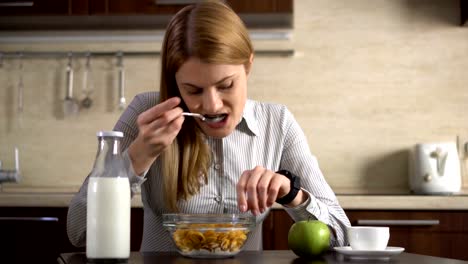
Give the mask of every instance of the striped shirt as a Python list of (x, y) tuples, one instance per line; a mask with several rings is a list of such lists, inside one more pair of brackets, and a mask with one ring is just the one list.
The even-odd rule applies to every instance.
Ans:
[[(181, 213), (240, 213), (237, 204), (236, 184), (243, 172), (259, 165), (275, 172), (283, 168), (301, 177), (302, 190), (309, 196), (306, 202), (294, 208), (284, 208), (294, 221), (309, 219), (317, 219), (327, 224), (332, 230), (331, 246), (339, 246), (348, 245), (345, 234), (346, 226), (350, 226), (350, 222), (338, 202), (334, 193), (324, 178), (315, 157), (311, 154), (305, 135), (289, 110), (284, 105), (264, 103), (251, 100), (247, 100), (241, 121), (230, 135), (224, 138), (207, 138), (207, 143), (212, 149), (212, 162), (209, 168), (208, 183), (202, 186), (199, 193), (188, 200), (181, 200), (177, 203)], [(122, 143), (123, 156), (128, 168), (133, 195), (136, 187), (140, 187), (144, 212), (143, 233), (141, 251), (176, 251), (168, 234), (164, 229), (162, 223), (162, 214), (166, 212), (164, 206), (160, 160), (158, 158), (143, 177), (134, 174), (126, 149), (138, 135), (138, 128), (136, 122), (138, 115), (157, 104), (159, 96), (158, 92), (149, 92), (136, 95), (113, 129), (124, 132)], [(86, 238), (86, 212), (87, 178), (70, 203), (68, 214), (67, 230), (70, 241), (76, 246), (84, 246)], [(245, 246), (245, 250), (262, 250), (262, 222), (271, 210), (267, 210), (256, 218), (256, 229), (250, 233)]]

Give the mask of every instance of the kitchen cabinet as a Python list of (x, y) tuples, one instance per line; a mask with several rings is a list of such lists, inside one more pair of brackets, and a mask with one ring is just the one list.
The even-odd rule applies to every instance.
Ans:
[[(346, 210), (346, 214), (350, 220), (352, 225), (382, 225), (390, 227), (390, 237), (389, 246), (397, 246), (404, 247), (406, 252), (433, 256), (468, 260), (468, 252), (466, 249), (466, 241), (468, 241), (468, 211), (439, 211), (427, 210), (423, 211), (381, 210)], [(264, 249), (287, 249), (287, 236), (289, 229), (293, 222), (287, 213), (283, 210), (273, 210), (263, 224), (264, 240)]]
[(88, 0), (71, 0), (67, 1), (61, 0), (33, 0), (29, 1), (11, 0), (0, 0), (0, 16), (45, 16), (68, 15), (83, 15), (87, 14), (88, 4)]
[(460, 7), (461, 13), (460, 11), (461, 24), (462, 26), (466, 24), (468, 20), (468, 0), (460, 0)]
[[(404, 247), (406, 252), (433, 256), (468, 260), (468, 252), (465, 247), (468, 240), (468, 211), (452, 211), (432, 210), (416, 211), (394, 210), (345, 210), (352, 225), (367, 225), (369, 224), (390, 226), (390, 238), (389, 245)], [(85, 251), (85, 248), (76, 248), (69, 242), (66, 230), (66, 220), (68, 208), (60, 207), (0, 207), (0, 223), (2, 231), (0, 238), (0, 251), (12, 264), (17, 260), (26, 260), (30, 256), (35, 256), (34, 261), (38, 263), (45, 263), (52, 259), (55, 260), (59, 253)], [(279, 209), (273, 209), (263, 223), (263, 249), (268, 250), (288, 250), (287, 237), (290, 226), (294, 223), (286, 211)], [(132, 208), (131, 217), (131, 251), (139, 251), (143, 232), (143, 208)], [(45, 218), (50, 221), (38, 221), (38, 218)], [(36, 253), (27, 255), (22, 254), (26, 251)]]
[(466, 249), (466, 241), (468, 241), (468, 211), (364, 211), (346, 211), (352, 225), (361, 225), (361, 223), (367, 225), (382, 225), (390, 227), (390, 238), (389, 245), (405, 247), (406, 252), (420, 254), (459, 259), (468, 260), (468, 253)]
[[(103, 14), (107, 15), (112, 14), (173, 14), (188, 4), (171, 4), (170, 1), (146, 0), (136, 0), (132, 1), (124, 0), (95, 0), (89, 2), (89, 14)], [(228, 0), (227, 2), (237, 13), (291, 13), (293, 10), (293, 0), (258, 0), (254, 1), (246, 0)]]
[[(60, 0), (33, 0), (29, 1), (9, 0), (0, 0), (0, 30), (26, 30), (91, 29), (164, 29), (171, 16), (188, 4), (178, 4), (165, 0), (70, 0), (66, 1)], [(293, 0), (228, 0), (227, 2), (242, 18), (248, 27), (261, 27), (292, 28)]]
[(289, 230), (294, 222), (288, 214), (283, 210), (277, 209), (279, 210), (271, 210), (270, 214), (266, 218), (263, 223), (263, 250), (284, 250), (289, 248), (287, 239)]
[[(70, 252), (85, 251), (85, 248), (79, 248), (75, 247), (69, 242), (66, 230), (67, 212), (69, 208), (49, 207), (0, 207), (0, 251), (2, 254), (2, 261), (6, 260), (5, 263), (55, 263), (59, 253)], [(137, 251), (140, 249), (143, 225), (143, 208), (132, 208), (131, 219), (131, 251)]]

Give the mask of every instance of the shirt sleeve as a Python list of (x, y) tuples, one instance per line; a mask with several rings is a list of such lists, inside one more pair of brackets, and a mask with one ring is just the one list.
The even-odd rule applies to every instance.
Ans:
[[(121, 142), (122, 155), (130, 182), (132, 197), (136, 192), (140, 192), (140, 185), (147, 179), (145, 178), (147, 171), (140, 175), (135, 174), (128, 152), (128, 146), (131, 144), (138, 134), (138, 129), (136, 122), (138, 115), (142, 112), (156, 104), (158, 100), (158, 94), (153, 92), (154, 93), (146, 93), (137, 95), (128, 106), (115, 125), (113, 130), (124, 132), (124, 137)], [(74, 196), (70, 202), (67, 217), (67, 233), (70, 241), (74, 246), (79, 247), (85, 246), (86, 240), (87, 189), (88, 187), (89, 175), (88, 175), (79, 190)]]
[(285, 115), (285, 133), (284, 148), (281, 160), (280, 169), (286, 169), (301, 177), (302, 189), (309, 196), (306, 202), (293, 208), (285, 208), (286, 212), (291, 216), (294, 221), (306, 220), (311, 218), (319, 220), (328, 225), (332, 232), (331, 246), (343, 246), (348, 244), (346, 234), (346, 227), (351, 225), (349, 220), (328, 183), (326, 181), (319, 167), (316, 157), (312, 155), (306, 138), (302, 130), (290, 112), (286, 108)]

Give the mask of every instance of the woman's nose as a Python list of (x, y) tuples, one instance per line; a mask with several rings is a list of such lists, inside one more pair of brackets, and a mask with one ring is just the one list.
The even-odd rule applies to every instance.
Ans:
[(222, 108), (223, 102), (222, 104), (222, 99), (219, 94), (215, 89), (212, 89), (208, 91), (203, 95), (203, 106), (204, 112), (209, 114), (211, 113), (215, 113), (220, 109)]

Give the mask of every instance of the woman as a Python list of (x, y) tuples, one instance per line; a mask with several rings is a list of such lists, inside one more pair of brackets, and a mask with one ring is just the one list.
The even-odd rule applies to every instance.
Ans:
[[(162, 214), (168, 212), (199, 213), (239, 213), (250, 212), (256, 216), (257, 226), (248, 239), (246, 250), (262, 250), (262, 223), (275, 201), (284, 205), (285, 209), (295, 221), (312, 218), (325, 222), (332, 231), (332, 246), (347, 245), (344, 231), (349, 221), (319, 169), (316, 159), (309, 150), (305, 136), (292, 115), (285, 106), (258, 102), (247, 99), (247, 79), (252, 67), (254, 51), (246, 28), (238, 16), (227, 6), (221, 2), (209, 1), (185, 7), (172, 18), (166, 31), (162, 52), (160, 93), (150, 92), (137, 95), (116, 124), (114, 130), (123, 131), (125, 136), (122, 143), (123, 156), (127, 162), (132, 186), (140, 186), (144, 211), (144, 227), (141, 251), (174, 251), (169, 236), (162, 227)], [(85, 241), (87, 179), (70, 204), (67, 227), (70, 240), (77, 246), (83, 246)], [(183, 111), (203, 114), (207, 120), (183, 116)]]

